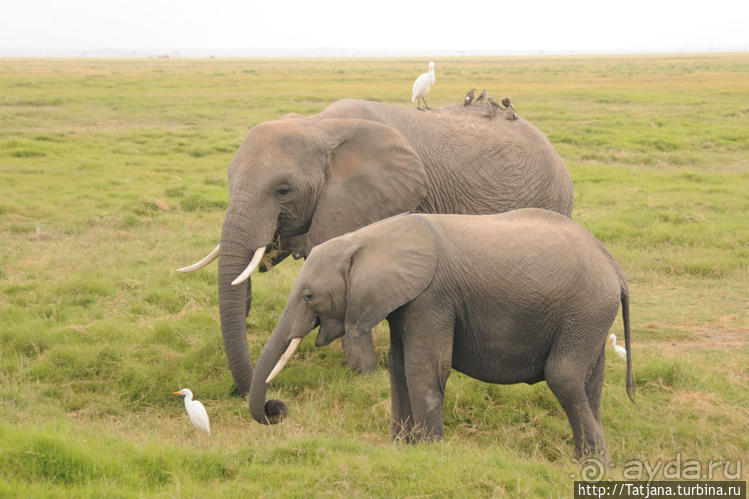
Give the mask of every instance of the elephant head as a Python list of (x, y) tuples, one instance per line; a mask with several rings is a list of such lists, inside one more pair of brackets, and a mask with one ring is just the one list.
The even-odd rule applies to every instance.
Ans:
[[(435, 274), (437, 256), (435, 235), (428, 223), (415, 216), (401, 215), (407, 219), (401, 224), (384, 226), (382, 222), (328, 241), (312, 249), (294, 285), (283, 313), (261, 353), (251, 387), (249, 401), (250, 411), (256, 421), (266, 424), (277, 423), (286, 413), (286, 404), (277, 400), (265, 401), (267, 384), (283, 367), (300, 343), (302, 338), (319, 325), (316, 346), (323, 346), (343, 335), (355, 337), (370, 330), (392, 312), (421, 294), (430, 284)], [(389, 245), (388, 240), (398, 240), (398, 245)]]
[(289, 253), (288, 241), (297, 240), (295, 252), (306, 256), (312, 247), (331, 238), (392, 215), (416, 208), (427, 193), (427, 179), (423, 164), (406, 139), (391, 127), (368, 120), (300, 118), (293, 116), (278, 121), (261, 123), (250, 130), (228, 168), (230, 196), (219, 245), (211, 255), (194, 265), (180, 270), (193, 271), (219, 256), (219, 303), (223, 341), (233, 378), (239, 392), (244, 394), (249, 390), (252, 377), (252, 366), (246, 338), (246, 316), (249, 311), (251, 295), (249, 276), (260, 264), (267, 246), (280, 239), (283, 251), (280, 259)]

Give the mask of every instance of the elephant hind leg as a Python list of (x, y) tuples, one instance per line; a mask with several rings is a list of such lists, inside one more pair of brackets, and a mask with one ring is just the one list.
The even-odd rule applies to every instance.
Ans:
[(589, 376), (585, 384), (586, 395), (590, 406), (594, 416), (600, 427), (601, 424), (600, 409), (602, 389), (604, 379), (605, 367), (605, 342), (599, 356), (591, 371)]
[(594, 365), (598, 363), (599, 356), (587, 359), (576, 356), (571, 353), (585, 351), (565, 343), (563, 352), (557, 343), (552, 349), (545, 368), (545, 376), (548, 385), (563, 407), (573, 432), (576, 456), (595, 454), (605, 454), (605, 443), (601, 426), (595, 416), (586, 392), (586, 379)]

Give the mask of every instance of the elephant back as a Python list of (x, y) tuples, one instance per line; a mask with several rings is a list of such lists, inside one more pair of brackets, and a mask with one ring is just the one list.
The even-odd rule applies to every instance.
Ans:
[(449, 105), (425, 112), (404, 106), (385, 103), (346, 99), (332, 104), (316, 118), (360, 118), (388, 125), (404, 136), (423, 162), (428, 182), (427, 194), (417, 209), (422, 212), (452, 214), (492, 214), (528, 207), (545, 208), (570, 217), (572, 211), (574, 194), (571, 177), (564, 163), (544, 134), (530, 122), (521, 117), (515, 120), (499, 119), (490, 120), (483, 116), (482, 106)]

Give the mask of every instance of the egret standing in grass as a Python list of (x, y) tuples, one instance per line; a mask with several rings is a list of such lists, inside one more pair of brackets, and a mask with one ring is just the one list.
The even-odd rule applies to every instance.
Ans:
[(194, 427), (210, 435), (210, 428), (209, 419), (204, 405), (199, 401), (193, 399), (193, 392), (189, 389), (185, 388), (177, 392), (173, 392), (174, 395), (180, 395), (184, 397), (184, 404), (190, 420)]
[(619, 345), (617, 345), (617, 340), (616, 335), (612, 333), (613, 334), (610, 334), (609, 338), (615, 351), (621, 358), (626, 359), (627, 357), (627, 350), (623, 347)]
[(414, 82), (412, 90), (412, 102), (417, 101), (417, 109), (422, 110), (420, 104), (420, 100), (423, 100), (426, 109), (431, 109), (428, 105), (425, 99), (426, 94), (429, 92), (430, 88), (435, 82), (434, 62), (429, 62), (429, 71), (420, 75)]

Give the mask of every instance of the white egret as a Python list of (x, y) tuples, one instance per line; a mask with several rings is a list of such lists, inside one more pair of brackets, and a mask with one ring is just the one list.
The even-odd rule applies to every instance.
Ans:
[(609, 337), (612, 343), (612, 345), (615, 351), (621, 358), (626, 359), (627, 357), (627, 350), (623, 347), (619, 345), (617, 345), (617, 340), (616, 335), (612, 333)]
[(210, 434), (210, 428), (209, 419), (204, 405), (199, 401), (193, 399), (193, 394), (190, 389), (184, 388), (177, 392), (173, 392), (174, 395), (180, 395), (184, 397), (184, 402), (187, 413), (191, 422), (195, 428), (208, 434)]
[(424, 73), (417, 77), (413, 84), (412, 93), (412, 102), (417, 101), (417, 109), (422, 110), (419, 99), (423, 100), (426, 109), (431, 109), (428, 105), (425, 99), (426, 94), (429, 92), (430, 88), (435, 82), (434, 62), (429, 62), (429, 69), (427, 73)]

